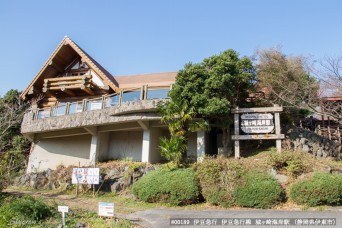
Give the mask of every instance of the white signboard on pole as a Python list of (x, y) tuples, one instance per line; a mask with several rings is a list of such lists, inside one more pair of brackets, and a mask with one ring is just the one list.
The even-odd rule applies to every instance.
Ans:
[(68, 213), (69, 209), (69, 207), (67, 206), (58, 206), (58, 212), (63, 212)]
[(99, 184), (99, 168), (73, 168), (72, 179), (72, 184)]
[(65, 213), (68, 213), (69, 209), (69, 207), (67, 206), (58, 206), (58, 212), (62, 212), (62, 220), (63, 228), (66, 224), (65, 223)]
[(246, 133), (269, 133), (273, 131), (274, 130), (273, 115), (269, 113), (251, 113), (247, 114), (242, 114), (241, 117), (241, 130)]
[(103, 202), (99, 202), (98, 215), (100, 216), (113, 217), (114, 215), (114, 203)]

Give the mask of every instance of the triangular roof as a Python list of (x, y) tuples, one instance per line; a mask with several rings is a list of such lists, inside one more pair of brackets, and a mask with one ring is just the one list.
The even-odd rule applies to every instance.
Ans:
[[(106, 70), (89, 55), (83, 50), (74, 42), (69, 38), (66, 35), (61, 42), (54, 51), (41, 69), (32, 81), (28, 86), (22, 93), (20, 97), (24, 99), (32, 87), (36, 86), (41, 89), (44, 79), (49, 77), (53, 75), (53, 68), (58, 68), (58, 65), (68, 64), (72, 62), (76, 57), (81, 57), (82, 61), (86, 63), (104, 82), (106, 84), (114, 91), (118, 91), (118, 84), (112, 75)], [(56, 62), (56, 67), (51, 66), (51, 62)]]

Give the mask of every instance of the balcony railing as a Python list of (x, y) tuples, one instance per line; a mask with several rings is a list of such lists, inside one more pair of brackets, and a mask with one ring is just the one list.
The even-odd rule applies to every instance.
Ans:
[(33, 114), (33, 119), (41, 119), (59, 116), (75, 114), (81, 112), (96, 110), (119, 106), (123, 103), (127, 102), (140, 100), (161, 99), (165, 99), (169, 98), (168, 93), (173, 86), (163, 86), (153, 87), (145, 85), (141, 87), (131, 89), (123, 90), (119, 93), (108, 95), (104, 95), (100, 97), (89, 99), (85, 99), (81, 101), (73, 102), (59, 103), (58, 105), (47, 108), (30, 110)]

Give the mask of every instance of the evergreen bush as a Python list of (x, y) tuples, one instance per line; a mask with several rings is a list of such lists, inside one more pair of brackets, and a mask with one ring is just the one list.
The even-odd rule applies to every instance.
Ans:
[(253, 172), (251, 171), (243, 177), (244, 183), (235, 189), (234, 194), (235, 199), (238, 206), (244, 207), (257, 208), (270, 208), (274, 206), (278, 203), (282, 201), (284, 194), (283, 190), (279, 184), (273, 177), (268, 174), (259, 172)]
[(180, 169), (170, 170), (165, 168), (161, 168), (147, 174), (134, 184), (132, 190), (134, 195), (135, 195), (140, 199), (146, 202), (160, 202), (169, 203), (173, 205), (183, 205), (192, 203), (198, 201), (200, 195), (198, 185), (196, 180), (194, 171), (191, 169)]
[(43, 201), (37, 200), (30, 196), (25, 196), (20, 198), (17, 198), (0, 207), (0, 227), (26, 227), (22, 224), (30, 225), (35, 224), (49, 217), (53, 216), (55, 210), (48, 206)]
[(302, 180), (295, 183), (290, 187), (289, 194), (290, 198), (296, 203), (302, 205), (312, 206), (327, 205), (341, 205), (342, 201), (342, 175), (335, 175), (328, 173), (317, 173), (311, 178), (306, 180)]
[(299, 152), (287, 151), (285, 151), (281, 153), (275, 153), (271, 154), (269, 162), (272, 167), (281, 172), (285, 172), (288, 175), (293, 178), (295, 178), (305, 172), (311, 171), (312, 167), (308, 167), (304, 164), (303, 159), (303, 154)]
[(240, 183), (245, 170), (241, 164), (237, 160), (227, 159), (215, 159), (207, 158), (201, 163), (196, 164), (194, 168), (201, 187), (201, 192), (205, 200), (209, 203), (215, 205), (219, 205), (225, 207), (230, 207), (235, 205), (234, 192), (235, 189)]

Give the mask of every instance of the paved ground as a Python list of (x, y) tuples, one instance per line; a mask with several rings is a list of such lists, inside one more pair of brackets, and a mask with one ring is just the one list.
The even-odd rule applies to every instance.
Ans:
[[(299, 209), (283, 211), (277, 210), (195, 210), (173, 209), (154, 209), (137, 211), (131, 214), (121, 214), (117, 212), (115, 213), (117, 217), (128, 219), (142, 227), (153, 227), (157, 228), (172, 227), (231, 227), (247, 227), (251, 228), (256, 227), (290, 227), (294, 228), (305, 227), (325, 227), (342, 228), (342, 207), (329, 207), (323, 211), (301, 211)], [(80, 207), (96, 212), (97, 210), (99, 199), (95, 198), (77, 198), (71, 195), (56, 194), (14, 190), (6, 190), (6, 191), (15, 194), (26, 194), (46, 200), (57, 200), (71, 207)], [(328, 224), (323, 226), (315, 225), (304, 225), (311, 222), (323, 222)], [(181, 222), (185, 223), (189, 222), (193, 225), (171, 225), (170, 222), (173, 218), (175, 224)], [(297, 223), (301, 222), (305, 224), (302, 225), (290, 226), (286, 225), (283, 222)], [(259, 223), (262, 225), (242, 225), (250, 221), (252, 224)], [(211, 222), (211, 225), (201, 225), (201, 222), (207, 223)], [(283, 223), (282, 225), (275, 225), (275, 222), (279, 223)], [(332, 221), (334, 223), (329, 225)], [(216, 225), (214, 224), (216, 220)]]
[[(332, 211), (288, 211), (266, 210), (244, 210), (240, 211), (232, 210), (206, 210), (200, 211), (196, 210), (178, 210), (156, 209), (141, 211), (131, 214), (126, 218), (135, 219), (141, 219), (150, 224), (151, 227), (161, 228), (168, 227), (250, 227), (311, 227), (327, 227), (342, 228), (342, 208), (336, 208)], [(179, 224), (179, 222), (188, 223), (188, 222), (193, 225), (170, 225), (170, 219), (176, 219), (172, 221)], [(253, 225), (242, 225), (250, 221)], [(200, 225), (203, 222), (210, 225)], [(296, 225), (285, 225), (288, 223), (293, 224), (298, 224)], [(322, 223), (326, 225), (318, 225), (318, 223)], [(256, 225), (256, 223), (261, 224), (265, 225)], [(311, 223), (315, 223), (312, 225), (307, 225)], [(214, 224), (216, 220), (216, 226)]]

